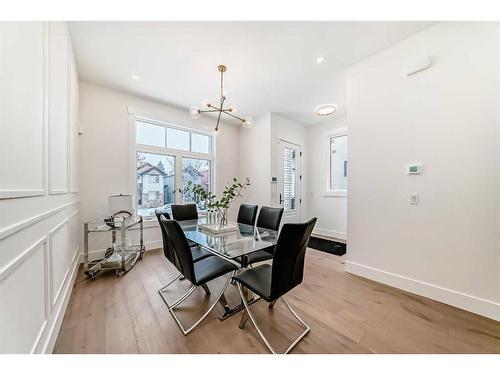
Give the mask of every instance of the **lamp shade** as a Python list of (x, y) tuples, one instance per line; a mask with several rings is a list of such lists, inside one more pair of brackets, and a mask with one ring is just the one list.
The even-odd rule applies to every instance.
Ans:
[(121, 194), (109, 196), (108, 201), (108, 205), (110, 214), (114, 214), (120, 211), (125, 210), (134, 213), (133, 200), (133, 195), (126, 195)]

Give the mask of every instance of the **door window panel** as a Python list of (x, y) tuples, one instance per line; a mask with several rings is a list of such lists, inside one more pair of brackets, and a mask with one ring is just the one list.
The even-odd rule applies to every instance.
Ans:
[(297, 188), (297, 151), (291, 148), (283, 147), (283, 193), (284, 195), (283, 200), (284, 210), (296, 210)]

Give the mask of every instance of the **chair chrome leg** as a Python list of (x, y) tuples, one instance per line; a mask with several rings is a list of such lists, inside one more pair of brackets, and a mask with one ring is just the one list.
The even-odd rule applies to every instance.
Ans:
[[(259, 335), (262, 339), (268, 348), (273, 354), (277, 354), (267, 339), (264, 335), (257, 323), (244, 297), (242, 288), (240, 283), (237, 281), (237, 285), (248, 315), (257, 331)], [(292, 343), (286, 350), (283, 354), (289, 353), (300, 341), (304, 337), (310, 332), (310, 328), (297, 314), (291, 307), (283, 296), (281, 298), (286, 306), (292, 314), (299, 322), (305, 329)], [(240, 321), (240, 329), (245, 324), (243, 315)], [(272, 302), (271, 301), (270, 306), (274, 306), (277, 300), (276, 300)]]
[(281, 298), (286, 306), (292, 314), (299, 322), (305, 329), (302, 333), (302, 334), (298, 336), (296, 340), (291, 344), (285, 352), (284, 354), (286, 354), (296, 346), (300, 340), (304, 337), (309, 333), (311, 329), (310, 328), (298, 315), (292, 308), (288, 303), (283, 296)]
[(276, 354), (275, 350), (273, 348), (270, 344), (269, 342), (260, 329), (253, 315), (250, 310), (249, 306), (245, 297), (243, 293), (242, 287), (240, 283), (236, 281), (239, 291), (240, 295), (245, 307), (247, 313), (251, 320), (259, 335), (266, 345), (270, 351), (274, 354)]
[(202, 284), (201, 286), (204, 290), (207, 295), (210, 295), (211, 294), (210, 290), (206, 284)]
[(249, 317), (247, 310), (245, 309), (242, 315), (240, 320), (239, 327), (241, 329), (243, 329), (246, 322), (248, 321)]
[(224, 294), (222, 294), (218, 302), (219, 302), (224, 309), (228, 308), (228, 303)]
[(167, 307), (170, 307), (168, 302), (164, 296), (163, 297), (163, 292), (172, 284), (176, 281), (180, 279), (182, 275), (180, 272), (175, 278), (164, 286), (159, 289), (158, 290), (159, 293)]
[(219, 301), (223, 295), (232, 277), (235, 273), (233, 271), (226, 281), (220, 293), (217, 297), (213, 303), (200, 319), (193, 324), (193, 325), (186, 329), (183, 326), (174, 310), (179, 304), (186, 300), (189, 296), (197, 287), (193, 285), (193, 287), (182, 297), (177, 301), (170, 307), (169, 306), (169, 311), (184, 335), (188, 334), (194, 329), (206, 318), (216, 305)]
[(180, 272), (174, 279), (164, 286), (159, 289), (159, 291), (164, 291), (166, 289), (172, 284), (179, 279), (182, 275)]

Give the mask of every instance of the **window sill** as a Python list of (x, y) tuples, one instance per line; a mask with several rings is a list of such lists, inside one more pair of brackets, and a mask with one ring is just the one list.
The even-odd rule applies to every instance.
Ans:
[(347, 197), (347, 190), (324, 190), (322, 194), (323, 197)]

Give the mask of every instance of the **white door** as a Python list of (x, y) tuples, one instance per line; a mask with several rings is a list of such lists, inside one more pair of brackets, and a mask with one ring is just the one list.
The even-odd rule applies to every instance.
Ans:
[(302, 157), (301, 146), (293, 144), (280, 140), (278, 143), (278, 196), (280, 206), (284, 208), (282, 223), (301, 222), (301, 158)]

